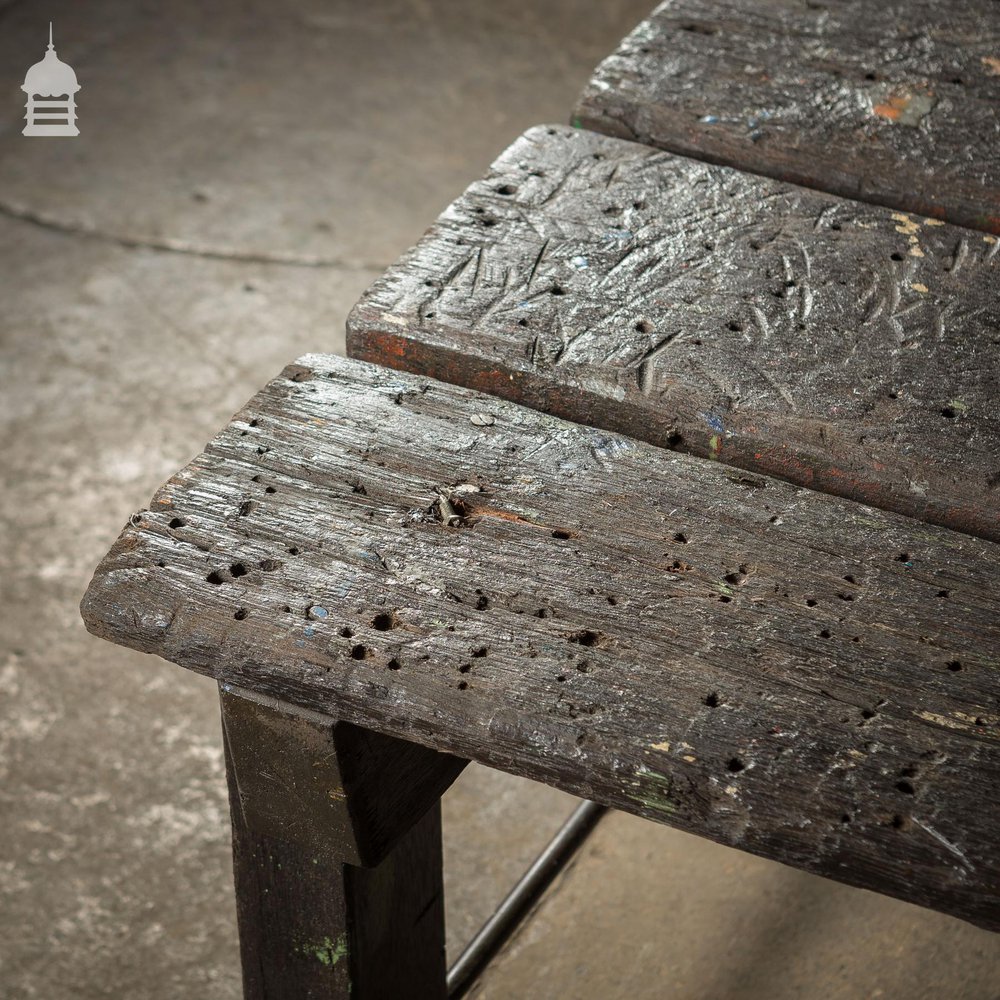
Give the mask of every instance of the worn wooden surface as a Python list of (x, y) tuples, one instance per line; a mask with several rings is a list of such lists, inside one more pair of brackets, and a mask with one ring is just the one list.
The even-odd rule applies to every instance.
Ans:
[(491, 392), (560, 415), (1000, 541), (1000, 246), (996, 237), (850, 201), (565, 127), (531, 129), (445, 212), (421, 242), (370, 288), (347, 321), (350, 354)]
[[(411, 814), (388, 754), (375, 751), (385, 768), (358, 781), (357, 762), (374, 746), (395, 745), (401, 772), (410, 769), (409, 759), (433, 752), (280, 705), (269, 705), (223, 689), (223, 727), (232, 816), (235, 885), (245, 1000), (388, 1000), (409, 995), (444, 1000), (446, 990), (440, 808), (439, 798), (399, 828), (389, 851), (380, 828), (373, 832), (381, 863), (366, 869), (342, 862), (359, 854), (354, 824), (330, 815), (330, 809), (380, 813), (403, 800), (401, 813)], [(328, 786), (319, 800), (313, 792), (319, 783)], [(371, 809), (372, 801), (385, 796), (384, 808)]]
[(165, 484), (103, 560), (82, 602), (90, 631), (234, 684), (537, 780), (771, 858), (1000, 929), (1000, 686), (1000, 597), (995, 583), (1000, 545), (660, 448), (432, 380), (329, 356), (307, 356), (259, 393), (193, 463)]
[(1000, 5), (994, 0), (970, 0), (960, 3), (914, 0), (873, 3), (868, 0), (668, 0), (622, 42), (618, 50), (598, 67), (579, 100), (573, 120), (584, 127), (827, 191), (1000, 234), (1000, 173), (996, 153), (1000, 143)]

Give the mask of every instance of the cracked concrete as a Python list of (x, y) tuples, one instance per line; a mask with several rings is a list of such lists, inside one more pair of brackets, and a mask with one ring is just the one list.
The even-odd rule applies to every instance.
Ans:
[[(87, 636), (76, 608), (90, 573), (127, 518), (261, 385), (289, 360), (309, 350), (342, 350), (345, 313), (376, 273), (415, 240), (445, 204), (526, 126), (564, 119), (588, 71), (645, 12), (650, 0), (497, 4), (464, 0), (379, 0), (366, 4), (221, 0), (217, 4), (55, 0), (45, 7), (15, 0), (0, 4), (0, 406), (4, 503), (0, 525), (0, 994), (4, 1000), (90, 998), (233, 1000), (240, 995), (216, 693), (206, 679)], [(484, 996), (532, 998), (832, 996), (840, 968), (879, 967), (881, 998), (930, 996), (922, 982), (960, 984), (956, 996), (996, 997), (997, 945), (971, 928), (887, 901), (816, 882), (806, 907), (797, 903), (787, 870), (642, 823), (614, 818), (479, 987)], [(468, 938), (572, 806), (567, 796), (502, 774), (471, 767), (445, 799), (448, 944), (452, 954)], [(23, 71), (43, 53), (50, 17), (59, 53), (81, 78), (79, 139), (22, 138)], [(788, 904), (800, 925), (791, 957), (775, 914)]]

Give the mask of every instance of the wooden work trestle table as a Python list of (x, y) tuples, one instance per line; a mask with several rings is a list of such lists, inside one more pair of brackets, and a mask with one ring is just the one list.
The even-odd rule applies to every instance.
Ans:
[(361, 299), (348, 321), (349, 360), (314, 353), (286, 367), (127, 526), (97, 571), (81, 609), (91, 632), (219, 679), (246, 998), (440, 999), (445, 993), (439, 797), (470, 759), (772, 859), (1000, 930), (1000, 590), (1000, 312), (996, 146), (999, 64), (976, 39), (977, 25), (999, 26), (997, 4), (920, 8), (916, 39), (892, 33), (892, 4), (870, 13), (860, 5), (683, 1), (662, 6), (595, 72), (570, 126), (542, 126), (526, 132)]

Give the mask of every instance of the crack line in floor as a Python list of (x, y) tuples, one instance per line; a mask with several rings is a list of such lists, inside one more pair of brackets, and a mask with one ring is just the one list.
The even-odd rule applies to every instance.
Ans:
[(363, 261), (350, 261), (338, 258), (280, 252), (268, 253), (222, 249), (198, 246), (184, 241), (167, 237), (156, 239), (133, 237), (105, 232), (75, 223), (64, 222), (36, 211), (0, 201), (0, 215), (66, 235), (84, 237), (133, 249), (147, 249), (218, 260), (315, 268), (326, 268), (360, 272), (366, 271), (382, 273), (388, 265)]

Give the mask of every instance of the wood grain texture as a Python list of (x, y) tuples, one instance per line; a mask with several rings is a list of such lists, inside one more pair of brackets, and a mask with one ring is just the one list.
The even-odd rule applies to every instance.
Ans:
[(573, 121), (587, 128), (842, 195), (1000, 234), (1000, 171), (995, 154), (1000, 142), (1000, 6), (993, 0), (972, 0), (957, 4), (918, 0), (872, 3), (867, 0), (669, 0), (654, 11), (595, 72), (579, 100)]
[(130, 522), (96, 573), (81, 607), (90, 631), (248, 689), (517, 774), (780, 861), (1000, 929), (1000, 843), (996, 837), (1000, 778), (1000, 600), (995, 583), (1000, 545), (562, 420), (489, 396), (385, 368), (324, 356), (307, 356), (270, 384)]
[(448, 209), (421, 242), (371, 287), (348, 318), (348, 349), (351, 355), (494, 393), (552, 413), (1000, 541), (1000, 242), (993, 236), (847, 200), (567, 127), (530, 130)]

